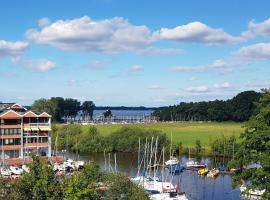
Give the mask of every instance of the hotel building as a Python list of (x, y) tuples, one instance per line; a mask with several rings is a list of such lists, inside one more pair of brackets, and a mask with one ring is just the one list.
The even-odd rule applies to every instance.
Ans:
[(1, 160), (8, 159), (21, 159), (31, 155), (32, 154), (38, 154), (36, 155), (51, 157), (51, 140), (50, 136), (51, 126), (51, 117), (48, 113), (44, 112), (41, 113), (29, 110), (21, 105), (13, 103), (0, 103), (0, 152)]

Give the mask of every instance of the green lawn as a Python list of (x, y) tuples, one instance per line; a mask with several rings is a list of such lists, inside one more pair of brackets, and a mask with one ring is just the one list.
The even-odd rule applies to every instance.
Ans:
[[(234, 135), (237, 136), (243, 131), (243, 123), (224, 122), (220, 123), (214, 122), (192, 123), (186, 122), (184, 123), (164, 123), (142, 124), (133, 124), (127, 125), (115, 124), (95, 125), (99, 131), (102, 135), (106, 136), (110, 134), (120, 128), (124, 126), (138, 127), (145, 129), (152, 129), (159, 130), (167, 134), (168, 138), (172, 135), (173, 143), (183, 142), (182, 143), (184, 147), (190, 147), (194, 146), (196, 140), (199, 138), (203, 146), (207, 147), (209, 144), (210, 138), (218, 137), (223, 135), (228, 136)], [(87, 126), (83, 126), (83, 130), (87, 128)]]

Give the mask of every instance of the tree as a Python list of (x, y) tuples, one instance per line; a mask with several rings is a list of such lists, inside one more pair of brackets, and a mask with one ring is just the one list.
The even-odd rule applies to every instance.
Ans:
[(53, 97), (49, 100), (52, 101), (56, 106), (55, 120), (59, 122), (62, 121), (62, 117), (64, 117), (65, 103), (65, 102), (64, 98), (60, 97)]
[(80, 109), (80, 102), (78, 100), (70, 98), (66, 98), (68, 99), (65, 99), (64, 103), (64, 107), (63, 112), (65, 117), (70, 117), (75, 118), (78, 113), (78, 112)]
[[(231, 165), (237, 166), (241, 169), (241, 173), (237, 174), (234, 178), (237, 184), (244, 180), (247, 183), (252, 183), (248, 188), (263, 190), (266, 189), (263, 198), (266, 199), (270, 199), (270, 90), (263, 89), (261, 97), (256, 105), (256, 112), (250, 119), (246, 125), (246, 130), (241, 136), (241, 141), (240, 147), (236, 155), (236, 161), (232, 162)], [(259, 164), (260, 167), (251, 167), (251, 164)]]
[(61, 184), (58, 180), (51, 166), (48, 166), (48, 163), (44, 160), (43, 160), (39, 157), (33, 156), (33, 162), (29, 165), (30, 171), (31, 172), (23, 174), (15, 183), (12, 187), (13, 187), (15, 193), (17, 193), (17, 198), (23, 200), (27, 199), (30, 200), (48, 200), (46, 199), (54, 200), (58, 200), (63, 198)]
[(235, 121), (247, 121), (251, 115), (252, 115), (255, 108), (255, 106), (254, 102), (258, 101), (259, 97), (260, 97), (260, 93), (253, 91), (246, 91), (240, 93), (233, 98), (232, 99), (230, 102), (230, 103), (232, 107), (232, 119)]
[(113, 116), (111, 110), (109, 109), (103, 113), (104, 117), (107, 118), (111, 118)]
[(103, 181), (104, 176), (101, 171), (98, 165), (92, 162), (88, 162), (83, 170), (83, 171), (76, 172), (73, 174), (71, 178), (69, 178), (65, 179), (64, 184), (64, 195), (65, 199), (69, 200), (96, 199), (101, 199), (97, 197), (99, 197), (98, 190), (98, 183), (102, 181)]
[(84, 119), (87, 114), (90, 118), (91, 120), (93, 117), (93, 113), (95, 106), (94, 102), (92, 101), (84, 101), (81, 106), (81, 110), (83, 111)]
[(53, 120), (56, 120), (56, 113), (57, 107), (56, 103), (46, 99), (40, 99), (38, 100), (37, 100), (33, 103), (31, 108), (36, 111), (42, 112), (46, 112), (51, 115), (52, 115)]

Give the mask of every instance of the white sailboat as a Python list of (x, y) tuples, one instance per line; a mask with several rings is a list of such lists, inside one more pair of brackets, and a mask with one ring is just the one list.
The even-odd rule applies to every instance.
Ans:
[(242, 185), (240, 187), (241, 195), (248, 199), (256, 200), (259, 199), (257, 200), (261, 199), (261, 198), (265, 191), (265, 188), (264, 190), (252, 189), (248, 190), (246, 186)]

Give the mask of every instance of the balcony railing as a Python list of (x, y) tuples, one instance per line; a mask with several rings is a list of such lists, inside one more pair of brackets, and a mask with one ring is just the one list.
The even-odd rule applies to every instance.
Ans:
[(30, 126), (34, 126), (32, 127), (37, 126), (50, 126), (50, 123), (30, 123)]

